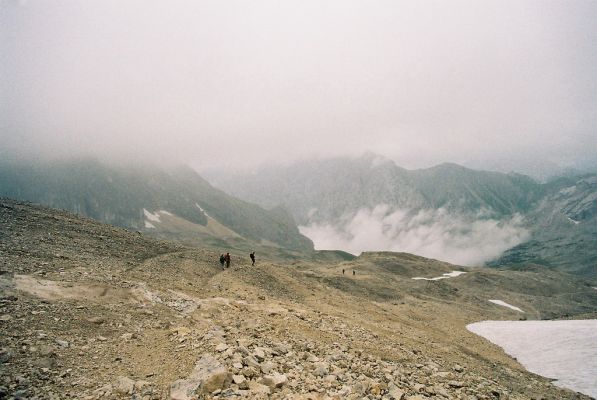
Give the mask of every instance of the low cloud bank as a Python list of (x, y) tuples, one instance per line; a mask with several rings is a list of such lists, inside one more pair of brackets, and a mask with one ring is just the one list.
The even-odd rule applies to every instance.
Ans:
[(406, 252), (463, 265), (480, 265), (501, 255), (504, 251), (521, 243), (528, 239), (530, 232), (523, 227), (523, 218), (518, 214), (506, 220), (485, 219), (482, 212), (474, 215), (450, 214), (444, 209), (415, 211), (402, 209), (392, 210), (389, 206), (381, 204), (373, 208), (363, 208), (354, 214), (345, 216), (337, 224), (313, 224), (299, 227), (301, 233), (312, 239), (317, 249), (339, 249), (356, 254), (366, 251), (393, 251)]

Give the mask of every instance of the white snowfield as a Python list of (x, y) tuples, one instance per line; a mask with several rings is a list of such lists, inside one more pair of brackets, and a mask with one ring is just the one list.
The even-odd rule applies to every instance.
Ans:
[(487, 339), (503, 348), (505, 352), (514, 357), (526, 368), (530, 371), (552, 379), (557, 379), (554, 384), (587, 394), (597, 399), (597, 320), (532, 321), (485, 321), (467, 325), (468, 330)]
[(453, 271), (449, 273), (445, 273), (441, 276), (432, 278), (418, 277), (414, 277), (411, 279), (416, 280), (422, 280), (435, 281), (459, 276), (460, 275), (467, 273), (463, 271)]
[(524, 313), (524, 311), (518, 307), (511, 305), (501, 300), (488, 300), (489, 302), (502, 306), (509, 308), (516, 311)]

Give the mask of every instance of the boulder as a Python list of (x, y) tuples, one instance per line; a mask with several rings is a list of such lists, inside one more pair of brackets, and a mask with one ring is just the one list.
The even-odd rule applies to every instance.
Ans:
[(388, 394), (391, 400), (403, 400), (405, 396), (405, 392), (399, 388), (392, 381), (389, 385), (388, 390)]
[(267, 386), (263, 384), (258, 383), (252, 380), (249, 384), (249, 390), (254, 394), (270, 394), (271, 392), (270, 387)]
[(273, 374), (264, 376), (261, 380), (261, 383), (273, 389), (275, 388), (279, 388), (286, 384), (287, 383), (287, 379), (286, 375), (277, 373), (274, 372)]
[(119, 376), (116, 380), (113, 385), (114, 391), (115, 391), (120, 394), (133, 394), (133, 393), (135, 386), (135, 381), (127, 377), (125, 377)]
[(260, 365), (261, 372), (265, 374), (269, 374), (275, 367), (275, 366), (272, 362), (268, 361), (263, 363)]
[(220, 362), (210, 355), (206, 354), (197, 362), (193, 371), (187, 379), (180, 379), (171, 384), (170, 389), (170, 398), (174, 400), (189, 400), (197, 397), (195, 395), (211, 393), (219, 389), (221, 390), (224, 386), (228, 376), (228, 371)]

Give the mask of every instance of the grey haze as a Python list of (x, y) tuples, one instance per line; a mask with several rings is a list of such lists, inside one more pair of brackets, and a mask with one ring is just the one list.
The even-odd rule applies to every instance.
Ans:
[(1, 0), (0, 5), (0, 153), (1, 157), (91, 155), (113, 159), (190, 162), (199, 168), (218, 167), (246, 168), (267, 162), (286, 162), (304, 157), (360, 154), (367, 150), (380, 153), (409, 168), (426, 167), (447, 161), (482, 169), (515, 170), (540, 176), (544, 171), (566, 168), (595, 169), (597, 141), (597, 49), (597, 2), (583, 1), (256, 1), (31, 1)]

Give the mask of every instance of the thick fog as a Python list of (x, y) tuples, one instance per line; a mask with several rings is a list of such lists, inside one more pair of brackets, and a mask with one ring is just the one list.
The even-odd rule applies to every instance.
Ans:
[(568, 166), (596, 165), (597, 127), (597, 2), (583, 1), (287, 1), (84, 1), (72, 0), (32, 1), (0, 0), (0, 156), (23, 154), (52, 156), (90, 154), (106, 157), (193, 162), (200, 168), (219, 166), (244, 167), (305, 157), (378, 152), (406, 167), (420, 167), (450, 161), (475, 167), (532, 168), (543, 165)]
[(506, 220), (487, 219), (482, 215), (461, 215), (448, 213), (445, 209), (412, 211), (408, 210), (392, 210), (386, 205), (381, 204), (372, 209), (364, 208), (353, 215), (347, 215), (340, 224), (314, 224), (300, 227), (300, 232), (313, 240), (316, 249), (341, 249), (357, 255), (364, 251), (384, 250), (411, 253), (431, 258), (439, 259), (460, 265), (477, 266), (500, 256), (504, 251), (521, 243), (529, 238), (529, 231), (523, 227), (523, 218), (518, 214)]

